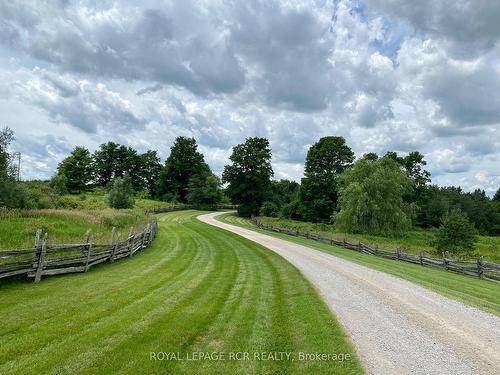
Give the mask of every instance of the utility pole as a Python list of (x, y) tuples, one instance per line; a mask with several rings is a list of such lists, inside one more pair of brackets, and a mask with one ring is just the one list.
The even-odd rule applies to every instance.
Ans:
[(21, 153), (19, 152), (15, 152), (13, 155), (14, 158), (18, 157), (17, 158), (17, 181), (20, 181), (20, 177), (21, 161)]

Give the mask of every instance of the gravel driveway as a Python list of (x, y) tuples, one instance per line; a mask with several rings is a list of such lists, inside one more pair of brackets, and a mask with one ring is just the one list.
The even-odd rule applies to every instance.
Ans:
[(447, 298), (407, 281), (307, 247), (250, 230), (217, 221), (214, 217), (222, 213), (210, 213), (198, 217), (202, 222), (231, 231), (271, 249), (297, 267), (316, 288), (351, 338), (367, 372), (373, 374), (500, 374), (500, 318)]

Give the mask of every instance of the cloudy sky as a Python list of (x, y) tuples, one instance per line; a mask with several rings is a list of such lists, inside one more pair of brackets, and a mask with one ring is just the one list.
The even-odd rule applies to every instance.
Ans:
[(93, 150), (108, 139), (140, 149), (157, 149), (164, 159), (176, 135), (195, 136), (212, 169), (220, 174), (233, 146), (249, 136), (266, 136), (272, 144), (275, 178), (300, 179), (307, 148), (324, 135), (343, 135), (356, 154), (393, 150), (404, 153), (417, 149), (425, 155), (435, 184), (463, 186), (467, 190), (483, 188), (490, 194), (500, 186), (500, 7), (497, 0), (347, 0), (331, 1), (315, 0), (253, 1), (215, 0), (141, 1), (1, 0), (0, 5), (0, 125), (14, 129), (17, 138), (12, 150), (23, 152), (23, 178), (49, 178), (59, 162), (77, 144)]

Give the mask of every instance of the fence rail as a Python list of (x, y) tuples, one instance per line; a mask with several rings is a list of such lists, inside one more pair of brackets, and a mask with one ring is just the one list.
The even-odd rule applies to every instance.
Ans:
[(135, 234), (131, 228), (126, 239), (118, 242), (116, 228), (112, 229), (108, 244), (97, 244), (93, 242), (92, 233), (88, 230), (83, 243), (71, 244), (50, 244), (48, 233), (37, 230), (35, 237), (35, 245), (32, 249), (6, 250), (0, 250), (0, 278), (18, 275), (24, 275), (34, 279), (34, 282), (39, 282), (43, 276), (80, 272), (86, 272), (93, 266), (106, 261), (112, 262), (125, 257), (130, 257), (148, 247), (156, 236), (158, 228), (156, 218), (152, 219), (151, 223)]
[(350, 243), (345, 239), (341, 240), (333, 238), (326, 238), (314, 233), (272, 226), (262, 223), (257, 217), (252, 216), (251, 221), (260, 228), (271, 231), (299, 237), (302, 237), (323, 243), (342, 247), (371, 255), (412, 263), (444, 270), (478, 277), (495, 281), (500, 281), (500, 264), (485, 262), (482, 256), (476, 261), (457, 261), (448, 257), (438, 258), (427, 257), (423, 252), (419, 255), (411, 254), (400, 251), (392, 252), (380, 249), (376, 246), (370, 247), (360, 242), (356, 243)]

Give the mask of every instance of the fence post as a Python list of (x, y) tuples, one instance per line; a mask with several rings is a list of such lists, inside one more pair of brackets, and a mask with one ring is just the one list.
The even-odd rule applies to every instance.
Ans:
[(155, 222), (154, 218), (151, 222), (150, 227), (150, 233), (149, 240), (149, 244), (151, 244), (156, 235), (156, 229)]
[(142, 232), (141, 237), (141, 243), (140, 250), (142, 251), (144, 246), (145, 238), (145, 232), (146, 234), (147, 227), (145, 227)]
[(109, 260), (111, 261), (109, 262), (114, 262), (114, 259), (116, 250), (115, 237), (116, 231), (116, 227), (113, 227), (112, 230), (109, 241), (109, 246), (110, 246), (112, 251)]
[(346, 242), (347, 242), (345, 237), (344, 236), (343, 243), (343, 247), (346, 248)]
[(477, 261), (477, 273), (479, 278), (483, 278), (484, 268), (485, 267), (484, 263), (483, 256), (480, 256)]
[(334, 244), (334, 240), (332, 237), (330, 240), (330, 245), (333, 245)]
[(133, 227), (130, 227), (129, 231), (128, 240), (129, 257), (132, 257), (133, 253), (133, 241), (134, 243), (135, 236), (133, 233)]
[(448, 271), (446, 270), (448, 270), (449, 261), (450, 260), (444, 257), (443, 260), (443, 264), (444, 270)]
[(147, 228), (148, 230), (147, 234), (147, 238), (146, 247), (149, 247), (150, 243), (151, 245), (152, 239), (153, 227), (152, 223), (150, 223)]
[(42, 242), (41, 239), (42, 230), (38, 228), (35, 234), (34, 252), (32, 262), (34, 264), (38, 262), (38, 258), (41, 251)]
[(362, 245), (361, 241), (358, 241), (358, 251), (361, 252), (362, 252)]
[(423, 267), (423, 262), (424, 252), (421, 252), (419, 256), (420, 263)]
[(375, 255), (378, 255), (378, 244), (375, 244), (374, 249)]
[(47, 249), (48, 243), (48, 233), (45, 233), (45, 234), (40, 252), (38, 259), (38, 264), (34, 282), (37, 283), (41, 280), (43, 270), (45, 261), (45, 257)]
[(86, 241), (86, 259), (84, 272), (87, 272), (89, 268), (89, 264), (91, 255), (92, 247), (92, 235), (90, 230), (88, 230), (86, 234), (85, 243)]
[(397, 259), (400, 260), (400, 255), (401, 251), (399, 247), (397, 249)]
[(309, 232), (306, 232), (306, 237), (308, 240), (310, 235)]

